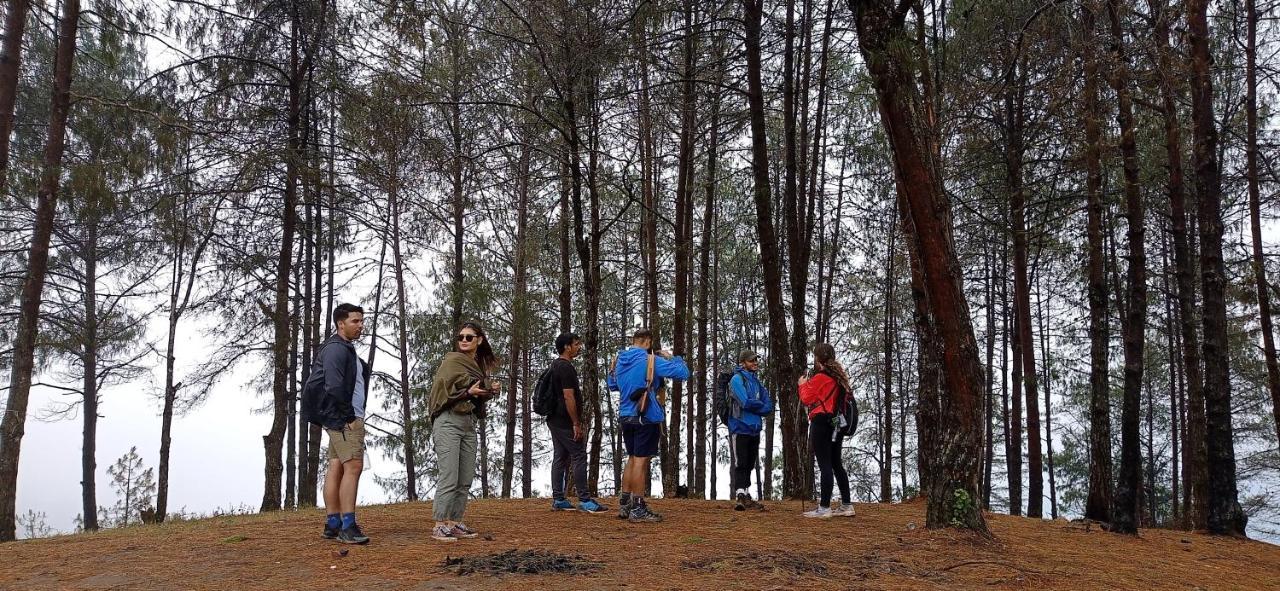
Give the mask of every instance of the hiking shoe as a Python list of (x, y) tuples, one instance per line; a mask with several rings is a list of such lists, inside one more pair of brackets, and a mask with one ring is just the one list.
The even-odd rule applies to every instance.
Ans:
[(333, 540), (338, 538), (339, 532), (338, 528), (331, 527), (327, 524), (326, 524), (323, 531), (322, 536), (323, 539)]
[(824, 507), (818, 507), (813, 510), (803, 513), (802, 516), (808, 518), (814, 518), (827, 519), (833, 517), (834, 513), (830, 508)]
[(641, 504), (634, 507), (628, 517), (628, 521), (632, 523), (655, 523), (663, 521), (663, 517), (659, 514), (652, 511), (645, 505)]
[(573, 511), (577, 509), (570, 501), (563, 499), (558, 500), (554, 500), (552, 506), (552, 511)]
[(431, 535), (433, 539), (444, 542), (452, 542), (457, 541), (458, 538), (453, 535), (453, 529), (445, 525), (438, 525), (433, 528)]
[(738, 493), (736, 496), (736, 502), (733, 508), (736, 511), (744, 511), (747, 507), (750, 502), (750, 498), (744, 493)]
[(357, 524), (352, 524), (351, 526), (340, 530), (337, 535), (337, 540), (343, 543), (352, 544), (366, 544), (371, 540), (364, 535)]
[(579, 503), (577, 509), (590, 514), (602, 513), (607, 511), (606, 507), (600, 504), (593, 499), (588, 499)]
[(760, 502), (753, 499), (748, 499), (746, 506), (747, 509), (758, 511), (760, 512), (767, 511), (767, 508)]
[(630, 515), (632, 507), (631, 503), (620, 504), (618, 515), (618, 519), (628, 519)]
[(855, 516), (855, 512), (854, 505), (851, 503), (847, 504), (842, 504), (840, 507), (833, 509), (833, 513), (838, 516), (844, 516), (851, 517)]
[(474, 538), (478, 536), (478, 533), (464, 524), (459, 522), (454, 525), (450, 531), (451, 535), (456, 538)]

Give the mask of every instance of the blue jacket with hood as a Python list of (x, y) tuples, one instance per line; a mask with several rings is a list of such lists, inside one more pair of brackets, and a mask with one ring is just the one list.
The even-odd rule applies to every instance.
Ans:
[(732, 412), (728, 420), (729, 433), (758, 436), (762, 427), (762, 418), (773, 411), (774, 403), (768, 391), (760, 382), (756, 374), (738, 366), (730, 383), (730, 389), (735, 399)]
[[(619, 415), (623, 420), (640, 416), (638, 411), (639, 401), (631, 399), (631, 394), (645, 387), (647, 373), (648, 351), (638, 347), (631, 347), (619, 353), (614, 371), (609, 374), (607, 381), (609, 388), (620, 392)], [(655, 359), (653, 380), (646, 394), (648, 401), (645, 412), (641, 418), (643, 423), (662, 423), (665, 419), (665, 409), (657, 403), (657, 390), (663, 379), (688, 380), (689, 370), (682, 357), (677, 356), (668, 360), (657, 354)]]

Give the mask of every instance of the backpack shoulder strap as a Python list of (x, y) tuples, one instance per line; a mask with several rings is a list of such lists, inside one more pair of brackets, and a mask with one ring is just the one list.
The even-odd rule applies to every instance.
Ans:
[(651, 386), (654, 379), (655, 371), (655, 354), (650, 353), (647, 360), (646, 379), (646, 390)]

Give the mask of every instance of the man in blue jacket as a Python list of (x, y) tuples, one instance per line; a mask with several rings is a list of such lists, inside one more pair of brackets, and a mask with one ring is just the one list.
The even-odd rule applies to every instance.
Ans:
[(658, 522), (663, 518), (648, 508), (643, 499), (650, 458), (657, 453), (661, 427), (665, 420), (665, 410), (658, 394), (664, 379), (688, 380), (689, 370), (683, 359), (661, 350), (652, 352), (652, 333), (646, 329), (640, 329), (633, 335), (631, 347), (619, 353), (607, 379), (610, 390), (620, 392), (619, 416), (627, 458), (620, 494), (620, 518), (626, 518), (632, 522)]
[(328, 469), (325, 475), (324, 498), (328, 515), (322, 537), (352, 544), (366, 544), (369, 540), (355, 522), (355, 509), (365, 447), (364, 421), (370, 373), (370, 368), (357, 354), (353, 343), (362, 335), (364, 318), (362, 307), (344, 303), (334, 309), (335, 332), (321, 346), (314, 359), (302, 396), (302, 417), (308, 422), (323, 427), (328, 435)]
[(740, 511), (750, 508), (760, 510), (765, 507), (750, 497), (750, 480), (751, 472), (757, 461), (763, 417), (773, 412), (773, 401), (768, 391), (760, 382), (757, 375), (759, 368), (759, 357), (754, 351), (744, 350), (738, 356), (739, 363), (734, 376), (730, 381), (730, 390), (733, 396), (732, 408), (727, 425), (729, 430), (731, 459), (730, 486), (734, 493), (736, 501), (734, 509)]

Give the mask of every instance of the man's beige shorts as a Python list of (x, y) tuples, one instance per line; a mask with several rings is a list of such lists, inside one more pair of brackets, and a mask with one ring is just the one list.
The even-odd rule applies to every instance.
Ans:
[(365, 436), (364, 421), (358, 418), (341, 430), (325, 429), (328, 434), (329, 442), (327, 457), (329, 461), (338, 460), (344, 463), (351, 460), (362, 460), (365, 447)]

